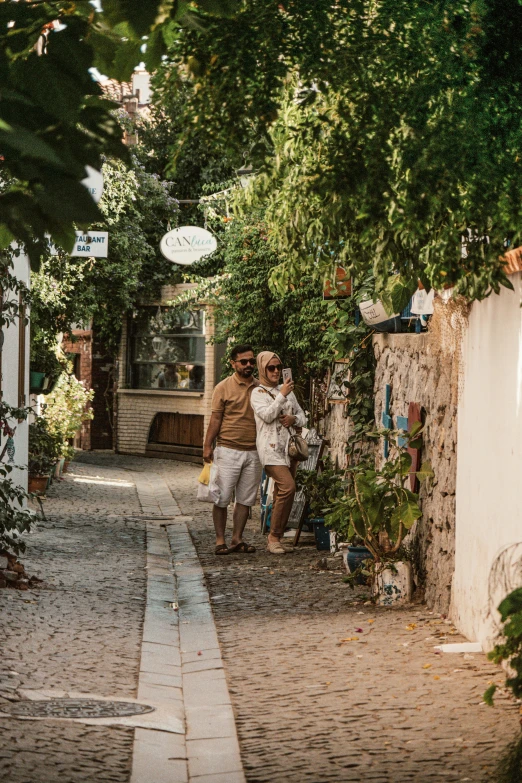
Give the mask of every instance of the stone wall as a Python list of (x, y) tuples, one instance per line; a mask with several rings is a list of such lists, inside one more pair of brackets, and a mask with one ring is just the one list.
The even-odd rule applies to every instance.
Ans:
[[(425, 420), (422, 460), (430, 460), (435, 477), (421, 486), (420, 495), (423, 515), (412, 531), (411, 539), (416, 555), (417, 582), (425, 591), (425, 598), (429, 607), (444, 613), (449, 609), (455, 558), (455, 519), (457, 414), (458, 392), (458, 352), (441, 351), (440, 330), (421, 334), (379, 334), (372, 339), (377, 363), (375, 385), (375, 408), (376, 422), (381, 426), (386, 383), (391, 385), (390, 414), (396, 427), (396, 416), (408, 416), (409, 402), (415, 402), (421, 406)], [(435, 325), (446, 317), (445, 306), (440, 302), (433, 318)]]
[[(419, 334), (376, 334), (372, 340), (376, 359), (375, 394), (375, 419), (377, 428), (381, 428), (386, 383), (391, 385), (391, 399), (390, 412), (395, 427), (397, 416), (408, 416), (409, 402), (415, 402), (421, 406), (425, 422), (422, 460), (430, 460), (436, 477), (421, 487), (420, 493), (423, 516), (411, 531), (410, 542), (414, 548), (417, 586), (425, 591), (425, 598), (429, 607), (446, 614), (449, 609), (455, 558), (455, 514), (457, 413), (459, 378), (460, 332), (452, 321), (454, 308), (438, 300), (429, 333)], [(329, 442), (329, 454), (341, 469), (346, 465), (345, 445), (351, 430), (351, 420), (345, 417), (345, 405), (329, 405), (325, 418), (321, 423), (320, 431)], [(382, 444), (378, 444), (379, 453), (382, 454)]]
[(351, 420), (346, 417), (346, 406), (343, 404), (330, 404), (328, 411), (320, 429), (321, 433), (329, 443), (328, 453), (339, 469), (345, 468), (347, 459), (346, 452), (346, 444), (351, 432)]

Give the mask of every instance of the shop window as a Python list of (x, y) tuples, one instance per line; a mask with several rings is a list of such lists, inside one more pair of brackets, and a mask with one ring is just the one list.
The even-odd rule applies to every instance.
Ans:
[(144, 389), (161, 389), (183, 391), (203, 391), (205, 379), (205, 353), (204, 310), (187, 310), (181, 311), (177, 308), (157, 307), (141, 307), (135, 311), (131, 326), (131, 388)]

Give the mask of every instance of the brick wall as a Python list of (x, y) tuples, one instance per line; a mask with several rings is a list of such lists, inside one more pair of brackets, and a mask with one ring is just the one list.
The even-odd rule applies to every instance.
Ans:
[[(89, 330), (74, 330), (73, 335), (75, 340), (64, 340), (63, 347), (64, 352), (68, 354), (73, 354), (79, 358), (75, 363), (75, 371), (79, 380), (83, 382), (87, 389), (92, 389), (92, 332)], [(83, 423), (80, 431), (74, 441), (74, 445), (85, 450), (91, 450), (91, 428), (92, 422), (89, 420)]]
[(180, 413), (205, 415), (204, 394), (197, 392), (185, 392), (146, 390), (131, 390), (119, 389), (117, 394), (118, 398), (118, 434), (117, 449), (119, 453), (140, 454), (145, 454), (150, 428), (156, 413)]

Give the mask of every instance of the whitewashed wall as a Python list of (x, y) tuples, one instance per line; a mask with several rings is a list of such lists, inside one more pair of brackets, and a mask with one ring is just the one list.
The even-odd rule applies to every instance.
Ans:
[[(3, 399), (10, 405), (18, 407), (18, 370), (19, 348), (19, 332), (18, 319), (14, 324), (4, 329), (4, 342), (2, 354), (2, 379)], [(21, 422), (16, 425), (14, 464), (27, 466), (28, 456), (28, 422)], [(29, 263), (26, 255), (14, 259), (14, 273), (17, 278), (29, 285), (30, 279)], [(29, 390), (29, 327), (26, 325), (25, 336), (26, 351), (25, 360), (25, 389), (26, 405), (30, 405)], [(27, 490), (28, 471), (17, 469), (11, 474), (14, 481)], [(0, 436), (0, 453), (5, 445), (5, 438)], [(7, 454), (2, 461), (7, 462)]]
[[(455, 567), (452, 596), (452, 617), (460, 629), (469, 639), (482, 642), (485, 647), (490, 647), (494, 633), (494, 608), (509, 590), (516, 586), (522, 586), (522, 570), (518, 564), (522, 547), (515, 548), (522, 540), (522, 292), (521, 272), (510, 277), (516, 292), (503, 289), (501, 293), (473, 305), (463, 345), (464, 383), (458, 410), (458, 455), (457, 466)], [(499, 565), (499, 554), (505, 561), (497, 573), (491, 571), (495, 564)]]

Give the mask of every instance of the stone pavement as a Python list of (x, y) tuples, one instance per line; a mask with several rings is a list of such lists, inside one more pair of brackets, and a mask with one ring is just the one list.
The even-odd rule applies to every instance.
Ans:
[[(0, 696), (3, 700), (16, 697), (20, 689), (61, 688), (110, 696), (133, 697), (141, 642), (141, 627), (145, 586), (144, 530), (141, 523), (125, 519), (124, 515), (141, 512), (137, 495), (126, 471), (116, 468), (96, 469), (73, 465), (72, 475), (51, 490), (45, 506), (49, 520), (31, 535), (27, 553), (23, 559), (29, 573), (39, 575), (45, 580), (42, 589), (28, 591), (0, 590), (0, 616), (2, 620), (2, 636), (0, 644)], [(133, 739), (132, 729), (96, 727), (70, 723), (21, 722), (1, 718), (0, 723), (0, 780), (15, 783), (40, 783), (108, 781), (128, 782)]]
[[(210, 507), (194, 502), (197, 465), (95, 453), (83, 454), (72, 466), (72, 475), (51, 490), (45, 507), (50, 521), (31, 536), (25, 562), (27, 570), (45, 578), (44, 589), (24, 592), (0, 591), (4, 635), (0, 647), (0, 698), (15, 699), (20, 688), (60, 687), (111, 696), (146, 698), (143, 662), (156, 633), (168, 625), (173, 645), (180, 638), (181, 683), (165, 682), (169, 688), (186, 685), (184, 704), (187, 728), (172, 756), (189, 779), (207, 783), (233, 783), (244, 778), (236, 760), (222, 768), (234, 754), (222, 753), (223, 742), (234, 742), (236, 722), (242, 766), (248, 783), (321, 783), (368, 780), (386, 783), (489, 780), (499, 753), (519, 728), (517, 707), (502, 693), (493, 709), (482, 704), (481, 695), (491, 681), (503, 683), (503, 673), (482, 655), (444, 655), (433, 652), (434, 644), (461, 639), (448, 621), (418, 605), (392, 611), (367, 605), (364, 590), (354, 594), (343, 581), (338, 559), (329, 558), (329, 571), (317, 570), (318, 553), (308, 545), (279, 559), (264, 552), (256, 513), (248, 526), (248, 538), (259, 546), (257, 554), (214, 557)], [(152, 783), (163, 781), (160, 765), (163, 732), (157, 732), (156, 766), (150, 747), (140, 748), (141, 729), (92, 727), (78, 724), (21, 722), (0, 719), (0, 781), (19, 783), (131, 780), (132, 744), (135, 733), (134, 772)], [(172, 565), (176, 576), (178, 618), (165, 623), (145, 614), (143, 646), (141, 636), (145, 605), (154, 600), (164, 603), (161, 582), (172, 596)], [(144, 601), (152, 575), (160, 592)], [(197, 686), (190, 683), (198, 669), (204, 675)]]

